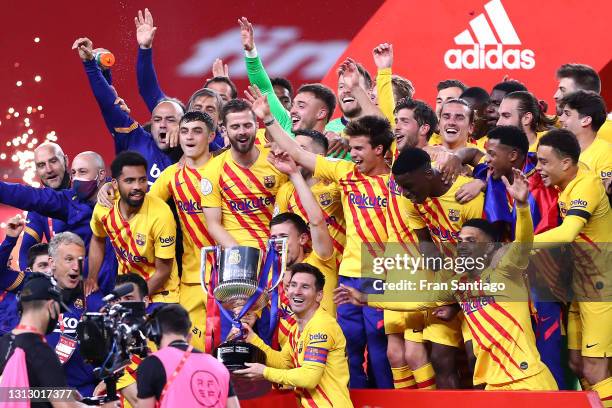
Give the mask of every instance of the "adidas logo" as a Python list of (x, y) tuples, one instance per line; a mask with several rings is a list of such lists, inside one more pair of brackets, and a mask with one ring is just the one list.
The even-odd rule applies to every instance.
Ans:
[(448, 69), (533, 69), (536, 63), (534, 50), (529, 49), (511, 48), (507, 46), (522, 45), (520, 40), (500, 0), (492, 0), (485, 5), (486, 15), (482, 13), (470, 21), (469, 25), (476, 39), (476, 42), (468, 28), (454, 38), (455, 45), (470, 46), (473, 48), (463, 48), (449, 49), (444, 56), (444, 61)]

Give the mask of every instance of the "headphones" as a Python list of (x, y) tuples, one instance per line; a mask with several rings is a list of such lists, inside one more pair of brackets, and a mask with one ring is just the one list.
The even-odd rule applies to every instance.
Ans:
[(145, 327), (145, 334), (147, 338), (157, 345), (159, 345), (161, 341), (162, 333), (161, 326), (158, 318), (160, 313), (164, 310), (167, 309), (170, 304), (164, 304), (155, 309), (151, 314), (149, 318)]

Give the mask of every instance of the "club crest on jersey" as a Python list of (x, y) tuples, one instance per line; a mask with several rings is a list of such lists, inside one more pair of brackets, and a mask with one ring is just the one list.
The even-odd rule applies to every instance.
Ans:
[(143, 234), (137, 233), (136, 236), (135, 240), (137, 245), (140, 246), (144, 246), (146, 242), (146, 236)]
[(272, 188), (275, 184), (276, 183), (275, 176), (273, 175), (269, 176), (264, 176), (263, 182), (264, 180), (264, 186), (267, 188)]
[(77, 298), (74, 302), (74, 306), (78, 309), (83, 309), (84, 305), (83, 300), (81, 298)]
[(326, 207), (330, 205), (332, 202), (332, 198), (330, 193), (326, 192), (322, 194), (320, 194), (319, 198), (320, 204), (322, 207)]
[(460, 210), (451, 209), (450, 208), (448, 213), (450, 221), (454, 222), (458, 222), (460, 218)]

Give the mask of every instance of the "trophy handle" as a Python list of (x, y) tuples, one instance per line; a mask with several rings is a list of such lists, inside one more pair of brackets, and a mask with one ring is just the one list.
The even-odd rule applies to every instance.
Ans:
[[(283, 237), (284, 238), (269, 239), (270, 248), (274, 248), (276, 243), (280, 242), (282, 246), (281, 249), (281, 268), (277, 282), (272, 282), (272, 285), (268, 292), (271, 292), (276, 289), (279, 284), (283, 281), (284, 275), (286, 271), (287, 246), (287, 238)], [(269, 256), (269, 254), (266, 255)]]
[[(204, 291), (208, 294), (208, 286), (206, 282), (206, 272), (207, 256), (209, 252), (215, 252), (217, 256), (216, 259), (219, 260), (219, 256), (220, 248), (219, 246), (209, 246), (201, 248), (201, 258), (200, 279), (201, 285)], [(216, 282), (211, 282), (212, 285)]]

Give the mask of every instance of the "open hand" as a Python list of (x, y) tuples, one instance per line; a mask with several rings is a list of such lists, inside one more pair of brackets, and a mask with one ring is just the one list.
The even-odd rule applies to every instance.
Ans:
[(240, 32), (243, 48), (247, 51), (251, 51), (255, 48), (254, 37), (254, 32), (253, 27), (246, 17), (242, 17), (237, 21), (239, 22), (241, 31)]
[(145, 8), (144, 15), (140, 9), (138, 12), (138, 16), (134, 18), (136, 29), (136, 35), (137, 41), (141, 49), (147, 49), (151, 48), (157, 27), (154, 26), (153, 19), (152, 15), (148, 9), (149, 8)]
[(392, 67), (394, 55), (393, 54), (393, 48), (392, 44), (384, 43), (374, 48), (373, 53), (373, 58), (378, 70), (380, 70)]
[(267, 99), (267, 95), (264, 95), (256, 85), (253, 85), (248, 87), (244, 92), (247, 101), (251, 106), (251, 108), (259, 119), (266, 121), (271, 119), (271, 113), (269, 104)]

